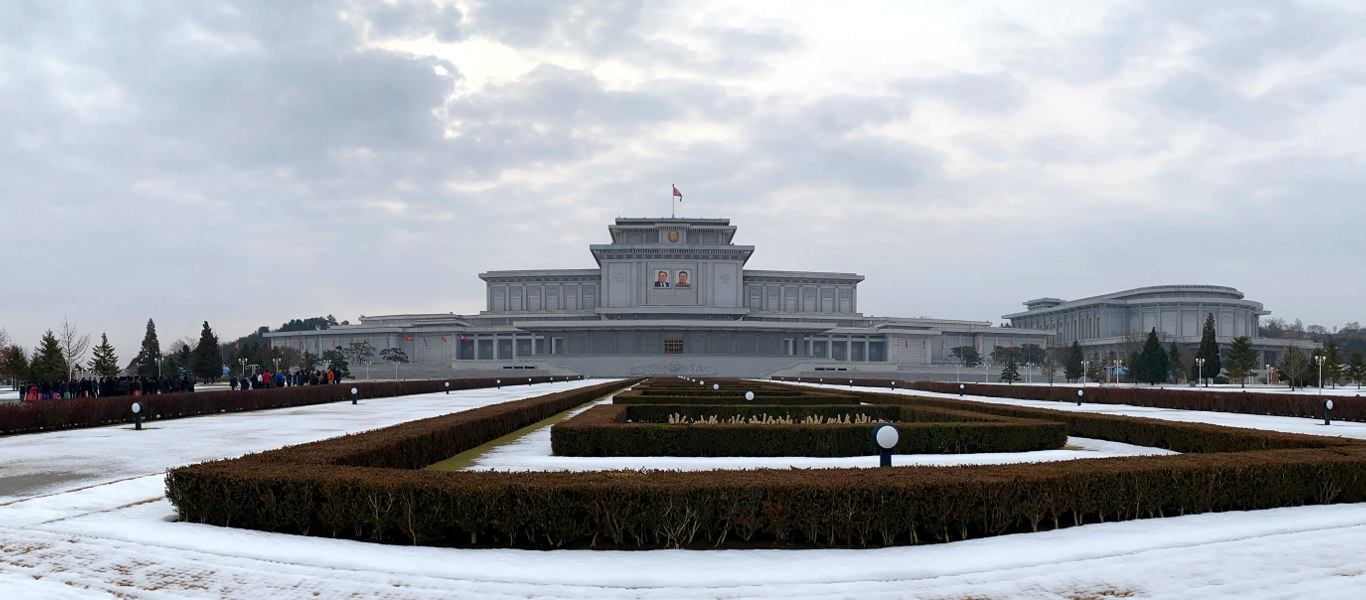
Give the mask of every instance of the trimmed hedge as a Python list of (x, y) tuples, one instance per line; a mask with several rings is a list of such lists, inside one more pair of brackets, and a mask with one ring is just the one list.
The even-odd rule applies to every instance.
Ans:
[[(488, 472), (414, 470), (430, 458), (444, 458), (500, 435), (499, 431), (608, 389), (606, 385), (575, 391), (584, 397), (547, 396), (244, 457), (173, 469), (167, 476), (167, 492), (183, 520), (264, 530), (395, 543), (482, 547), (558, 548), (867, 547), (947, 541), (1108, 521), (1204, 512), (1366, 501), (1366, 446), (1360, 442), (1123, 417), (1068, 414), (1067, 428), (1103, 439), (1109, 434), (1162, 439), (1193, 454), (986, 466), (714, 471)], [(1284, 449), (1209, 453), (1209, 448), (1258, 445)], [(1056, 411), (1029, 409), (1038, 417), (1056, 417)], [(893, 395), (863, 394), (870, 401)], [(972, 411), (990, 406), (964, 402)]]
[[(1193, 389), (1165, 389), (1157, 388), (1088, 386), (1084, 388), (1068, 385), (1046, 386), (1017, 386), (994, 384), (964, 383), (964, 392), (971, 395), (1043, 401), (1075, 402), (1077, 389), (1085, 389), (1084, 403), (1119, 404), (1147, 407), (1323, 419), (1323, 399), (1330, 398), (1335, 402), (1331, 417), (1336, 420), (1366, 422), (1366, 399), (1358, 396), (1315, 396), (1232, 390), (1209, 391)], [(888, 387), (954, 394), (959, 392), (959, 383), (891, 380), (885, 379), (855, 379), (855, 385), (867, 387)], [(775, 377), (779, 381), (812, 381), (812, 378)]]
[[(134, 416), (130, 407), (134, 401), (143, 404), (143, 421), (160, 420), (229, 412), (238, 412), (310, 405), (351, 400), (350, 389), (356, 386), (362, 399), (388, 397), (444, 391), (449, 381), (451, 390), (496, 387), (495, 377), (387, 382), (356, 382), (327, 385), (298, 386), (240, 391), (207, 392), (97, 398), (56, 399), (0, 405), (0, 435), (7, 435), (134, 422)], [(551, 376), (530, 377), (533, 383), (548, 382)]]
[[(731, 407), (601, 405), (551, 427), (552, 453), (561, 456), (764, 456), (848, 457), (877, 455), (879, 451), (870, 439), (875, 423), (797, 424), (672, 424), (662, 421), (671, 412), (699, 419), (720, 412), (719, 417), (764, 415), (802, 417), (808, 416), (865, 415), (877, 420), (894, 421), (900, 435), (896, 454), (928, 454), (1032, 451), (1061, 448), (1067, 439), (1064, 425), (1055, 422), (953, 414), (957, 412), (928, 409), (903, 410), (892, 406), (840, 407), (812, 407), (789, 416), (782, 406), (753, 406)], [(915, 421), (917, 415), (937, 420)]]

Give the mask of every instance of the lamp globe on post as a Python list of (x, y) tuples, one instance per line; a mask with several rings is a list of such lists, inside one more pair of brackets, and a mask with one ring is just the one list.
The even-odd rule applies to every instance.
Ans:
[(450, 387), (450, 382), (445, 382), (444, 386), (445, 388), (445, 394), (449, 395)]
[(496, 379), (496, 385), (498, 389), (501, 389), (501, 379)]
[(358, 388), (352, 387), (350, 390), (352, 397), (352, 401), (353, 405), (358, 404)]
[(899, 441), (899, 433), (895, 427), (889, 423), (883, 423), (876, 426), (872, 429), (872, 440), (879, 453), (879, 467), (891, 467), (891, 450), (896, 446)]
[(1078, 388), (1077, 393), (1077, 406), (1081, 406), (1082, 404), (1082, 400), (1084, 395), (1084, 391)]
[(719, 384), (713, 384), (712, 389), (715, 390), (719, 390)]
[(964, 391), (965, 385), (960, 383), (958, 387), (959, 389), (959, 395), (961, 398), (964, 394)]
[(141, 418), (142, 406), (140, 402), (135, 402), (130, 406), (131, 410), (134, 414), (135, 420), (135, 430), (142, 430)]
[(1324, 404), (1324, 426), (1331, 425), (1331, 411), (1334, 405), (1332, 399), (1325, 399)]
[(751, 402), (755, 399), (755, 394), (751, 391), (747, 391), (745, 394), (745, 398), (747, 402)]

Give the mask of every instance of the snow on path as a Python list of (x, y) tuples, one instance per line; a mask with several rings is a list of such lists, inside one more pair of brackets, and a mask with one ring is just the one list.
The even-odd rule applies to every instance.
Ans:
[[(162, 429), (136, 433), (118, 427), (0, 438), (0, 466), (39, 477), (48, 469), (76, 475), (74, 479), (0, 500), (0, 598), (456, 598), (893, 598), (963, 599), (968, 598), (1361, 598), (1366, 587), (1366, 504), (1302, 507), (1102, 524), (944, 544), (869, 550), (567, 551), (475, 550), (377, 545), (345, 540), (275, 534), (174, 522), (174, 508), (164, 498), (163, 468), (335, 435), (577, 385), (554, 384), (379, 400), (357, 407), (344, 403), (260, 413), (204, 417), (156, 423)], [(107, 460), (103, 475), (79, 463)]]
[(930, 392), (916, 390), (839, 386), (801, 383), (797, 385), (835, 389), (923, 396), (1067, 411), (1075, 411), (1161, 419), (1171, 421), (1203, 423), (1236, 427), (1262, 429), (1301, 434), (1366, 439), (1366, 423), (1335, 420), (1328, 426), (1323, 425), (1322, 418), (1311, 419), (1305, 418), (1186, 410), (1115, 404), (1085, 403), (1079, 407), (1073, 402), (1022, 400), (993, 397)]

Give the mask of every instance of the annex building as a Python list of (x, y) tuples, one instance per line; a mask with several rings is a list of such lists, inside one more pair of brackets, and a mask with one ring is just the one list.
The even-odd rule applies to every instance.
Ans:
[[(618, 218), (608, 229), (610, 241), (588, 246), (595, 264), (592, 268), (498, 271), (479, 273), (486, 286), (486, 309), (475, 315), (411, 314), (360, 317), (358, 324), (320, 331), (269, 333), (270, 343), (316, 354), (364, 340), (376, 349), (399, 348), (412, 360), (398, 369), (401, 377), (570, 375), (611, 376), (665, 375), (857, 377), (887, 376), (908, 379), (951, 379), (959, 375), (957, 361), (948, 355), (956, 346), (972, 346), (986, 357), (998, 346), (1044, 345), (1059, 334), (1053, 326), (992, 327), (990, 322), (867, 316), (858, 311), (859, 285), (865, 277), (851, 272), (784, 271), (745, 269), (756, 248), (734, 242), (737, 228), (724, 218)], [(372, 377), (393, 376), (388, 364), (371, 368)], [(978, 368), (973, 376), (994, 379), (996, 372)], [(364, 378), (365, 368), (352, 363), (350, 372)]]
[(1123, 360), (1130, 350), (1141, 345), (1149, 332), (1155, 329), (1164, 345), (1174, 341), (1182, 351), (1198, 349), (1207, 315), (1213, 315), (1217, 342), (1225, 352), (1235, 337), (1249, 336), (1259, 354), (1258, 366), (1278, 364), (1286, 347), (1295, 343), (1307, 349), (1320, 346), (1313, 342), (1259, 337), (1260, 317), (1269, 314), (1260, 303), (1246, 299), (1242, 292), (1232, 287), (1209, 285), (1163, 285), (1139, 288), (1068, 301), (1057, 298), (1041, 298), (1024, 302), (1027, 311), (1003, 315), (1014, 326), (1047, 331), (1049, 347), (1068, 345), (1077, 340), (1088, 358), (1101, 361), (1113, 351)]

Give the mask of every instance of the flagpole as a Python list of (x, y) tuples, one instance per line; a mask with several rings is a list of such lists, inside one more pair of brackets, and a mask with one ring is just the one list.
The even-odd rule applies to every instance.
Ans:
[(671, 184), (671, 193), (670, 197), (671, 213), (671, 219), (676, 218), (675, 208), (676, 206), (674, 203), (675, 196), (673, 195), (672, 190), (675, 189), (675, 184)]

